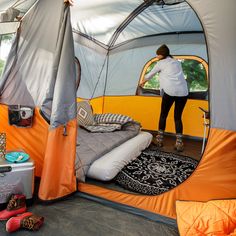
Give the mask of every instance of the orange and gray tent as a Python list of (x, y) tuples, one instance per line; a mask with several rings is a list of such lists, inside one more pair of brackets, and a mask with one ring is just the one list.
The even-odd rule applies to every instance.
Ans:
[[(17, 30), (16, 36), (9, 55), (1, 80), (1, 103), (8, 105), (19, 105), (35, 107), (39, 116), (39, 112), (48, 120), (50, 120), (50, 127), (46, 122), (39, 124), (38, 128), (35, 127), (34, 133), (29, 134), (29, 130), (12, 129), (6, 130), (7, 138), (11, 143), (9, 148), (14, 149), (20, 147), (29, 152), (31, 157), (34, 159), (34, 144), (43, 149), (35, 156), (36, 174), (42, 176), (40, 187), (40, 195), (42, 199), (52, 199), (64, 196), (76, 190), (73, 166), (75, 153), (76, 131), (76, 80), (74, 58), (74, 51), (69, 8), (63, 2), (59, 2), (55, 5), (53, 1), (38, 1), (28, 13), (23, 18)], [(42, 170), (36, 167), (37, 165), (42, 166)], [(53, 17), (51, 17), (50, 11), (53, 11)], [(43, 159), (43, 166), (39, 161)], [(44, 129), (48, 129), (47, 133)], [(42, 152), (44, 155), (40, 156)]]
[[(23, 9), (26, 13), (21, 22), (0, 22), (0, 34), (17, 31), (16, 38), (9, 55), (2, 79), (0, 80), (1, 102), (0, 112), (1, 126), (0, 132), (7, 132), (7, 149), (24, 148), (36, 162), (36, 175), (41, 177), (39, 197), (44, 200), (50, 200), (66, 196), (78, 189), (81, 195), (102, 200), (137, 211), (158, 215), (171, 220), (176, 218), (175, 204), (177, 200), (194, 201), (207, 201), (215, 199), (227, 199), (236, 197), (236, 105), (236, 89), (236, 50), (235, 46), (236, 30), (234, 23), (236, 3), (234, 0), (221, 1), (203, 0), (132, 0), (126, 1), (118, 0), (76, 1), (69, 15), (69, 8), (59, 1), (40, 0), (38, 1), (25, 1), (29, 4)], [(206, 148), (196, 169), (186, 181), (169, 191), (156, 196), (148, 196), (124, 193), (85, 183), (76, 184), (74, 169), (76, 130), (76, 98), (91, 100), (95, 113), (120, 113), (128, 115), (141, 122), (143, 129), (156, 130), (160, 108), (161, 97), (135, 95), (142, 71), (146, 62), (155, 56), (156, 48), (165, 42), (173, 55), (195, 55), (207, 62), (209, 67), (209, 103), (205, 100), (189, 100), (183, 115), (185, 127), (184, 134), (196, 137), (203, 137), (202, 116), (198, 106), (209, 108), (211, 116), (210, 128)], [(34, 126), (29, 129), (18, 129), (7, 124), (7, 106), (12, 104), (30, 105), (36, 107)], [(76, 92), (76, 74), (74, 66), (74, 55), (79, 59), (81, 70), (81, 82)], [(0, 5), (1, 10), (5, 10), (11, 6), (7, 2)], [(167, 132), (175, 132), (170, 121), (167, 125)], [(21, 11), (26, 3), (23, 1), (15, 7)], [(51, 121), (49, 125), (43, 117)], [(7, 28), (5, 24), (9, 24), (9, 31)], [(12, 4), (16, 1), (8, 1)]]

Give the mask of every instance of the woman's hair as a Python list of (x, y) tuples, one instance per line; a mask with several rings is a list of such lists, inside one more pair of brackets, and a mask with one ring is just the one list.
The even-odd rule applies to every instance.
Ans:
[(168, 47), (164, 44), (162, 45), (156, 50), (156, 54), (158, 55), (162, 55), (164, 58), (162, 59), (164, 59), (169, 56), (169, 57), (173, 57), (170, 55), (170, 51)]

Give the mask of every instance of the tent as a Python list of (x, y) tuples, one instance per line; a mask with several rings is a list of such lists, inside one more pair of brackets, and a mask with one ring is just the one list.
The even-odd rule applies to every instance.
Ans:
[[(236, 4), (234, 0), (223, 2), (219, 0), (131, 0), (127, 1), (117, 0), (102, 0), (92, 1), (78, 0), (70, 10), (60, 1), (38, 0), (40, 1), (17, 1), (16, 9), (25, 14), (19, 27), (19, 22), (11, 21), (0, 23), (0, 33), (4, 34), (17, 31), (16, 38), (13, 44), (0, 84), (1, 98), (0, 116), (1, 124), (0, 131), (7, 134), (7, 149), (15, 149), (20, 147), (26, 150), (34, 160), (36, 165), (36, 175), (41, 177), (39, 196), (42, 200), (52, 200), (66, 196), (78, 189), (80, 193), (106, 200), (113, 203), (118, 203), (126, 208), (135, 209), (151, 214), (155, 214), (169, 220), (176, 218), (175, 204), (176, 200), (197, 201), (207, 201), (213, 199), (222, 199), (235, 198), (236, 194), (236, 108), (234, 104), (236, 81), (235, 57), (236, 53), (235, 43), (234, 11)], [(169, 45), (173, 55), (194, 55), (208, 62), (209, 70), (209, 105), (211, 120), (207, 145), (197, 168), (187, 180), (172, 190), (156, 196), (142, 196), (123, 193), (84, 183), (75, 184), (74, 167), (76, 130), (76, 98), (90, 99), (96, 113), (112, 112), (126, 114), (141, 122), (144, 129), (156, 131), (161, 98), (157, 96), (141, 96), (136, 93), (143, 67), (147, 61), (154, 57), (156, 48), (163, 43)], [(183, 116), (185, 127), (184, 134), (199, 137), (203, 134), (200, 107), (208, 108), (208, 100), (189, 100)], [(35, 107), (34, 126), (29, 129), (19, 129), (8, 124), (7, 105), (14, 104), (26, 105)], [(76, 92), (76, 72), (74, 64), (74, 55), (79, 59), (81, 70), (81, 82)], [(0, 3), (0, 10), (5, 10), (14, 4), (13, 0)], [(171, 120), (167, 125), (167, 132), (174, 132)], [(50, 125), (46, 122), (50, 119)]]

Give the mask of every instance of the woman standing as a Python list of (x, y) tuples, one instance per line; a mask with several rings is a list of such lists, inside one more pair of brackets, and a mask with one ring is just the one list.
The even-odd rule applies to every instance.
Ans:
[(144, 79), (140, 84), (141, 87), (157, 73), (159, 73), (160, 87), (160, 92), (162, 96), (161, 111), (159, 122), (159, 128), (157, 136), (156, 135), (157, 145), (162, 148), (163, 144), (164, 133), (166, 126), (166, 120), (171, 107), (175, 102), (174, 115), (176, 134), (176, 138), (175, 149), (178, 151), (183, 151), (184, 147), (182, 137), (183, 137), (182, 132), (183, 133), (182, 115), (185, 105), (187, 101), (188, 91), (187, 83), (184, 77), (183, 71), (180, 62), (174, 59), (170, 54), (169, 48), (165, 44), (158, 48), (156, 52), (158, 61), (151, 71), (146, 75)]

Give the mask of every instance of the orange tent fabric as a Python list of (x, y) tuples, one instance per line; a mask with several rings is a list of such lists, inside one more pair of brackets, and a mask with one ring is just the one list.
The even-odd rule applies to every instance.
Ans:
[[(211, 129), (205, 152), (199, 164), (191, 176), (183, 183), (169, 191), (156, 196), (149, 196), (123, 193), (84, 183), (79, 183), (79, 190), (90, 195), (94, 195), (108, 200), (148, 211), (175, 219), (176, 217), (175, 204), (176, 200), (203, 201), (207, 201), (216, 198), (220, 199), (225, 198), (234, 198), (236, 194), (235, 185), (236, 187), (235, 169), (236, 163), (235, 153), (236, 146), (236, 132), (217, 129)], [(225, 155), (228, 158), (224, 158)]]
[(35, 111), (32, 128), (18, 128), (14, 126), (10, 126), (8, 123), (8, 109), (6, 105), (0, 105), (0, 117), (1, 123), (0, 128), (0, 132), (6, 133), (7, 137), (6, 144), (6, 151), (17, 150), (23, 150), (30, 155), (30, 159), (34, 160), (35, 170), (35, 176), (41, 176), (44, 159), (46, 145), (47, 141), (48, 133), (48, 129), (49, 125), (47, 123), (40, 114), (38, 109), (35, 109)]
[(75, 119), (67, 123), (66, 130), (66, 135), (65, 133), (64, 126), (60, 126), (56, 128), (49, 131), (49, 133), (46, 151), (43, 169), (40, 185), (39, 191), (39, 195), (40, 199), (45, 200), (51, 200), (60, 198), (70, 194), (76, 191), (76, 180), (74, 167), (76, 151), (76, 136), (77, 130), (76, 126), (78, 121)]
[(229, 235), (231, 236), (236, 235), (236, 199), (232, 200), (213, 200), (208, 202), (178, 201), (176, 202), (177, 220), (179, 231), (181, 236), (224, 236)]

